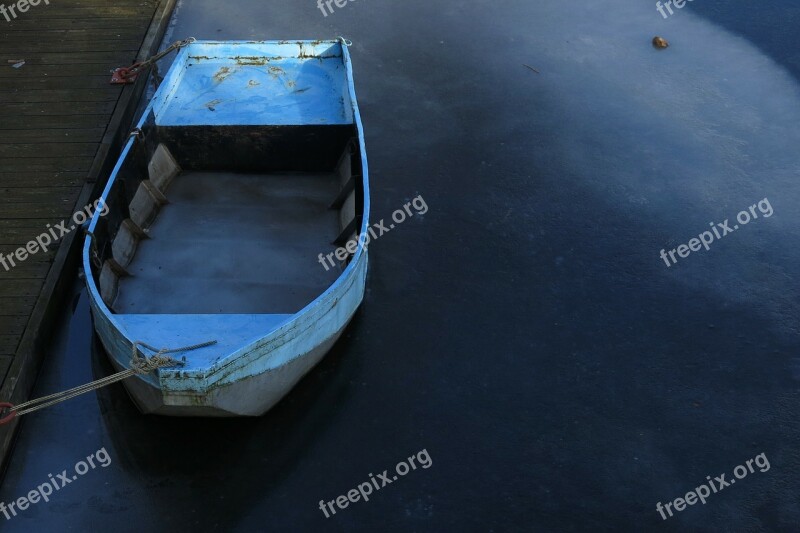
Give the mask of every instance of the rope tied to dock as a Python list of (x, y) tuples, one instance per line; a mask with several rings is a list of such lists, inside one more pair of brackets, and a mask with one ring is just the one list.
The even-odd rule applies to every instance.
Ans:
[[(0, 419), (0, 425), (8, 423), (17, 417), (66, 401), (75, 397), (101, 388), (137, 375), (145, 375), (165, 367), (181, 366), (185, 365), (185, 359), (177, 360), (167, 355), (184, 352), (192, 351), (217, 344), (218, 341), (214, 340), (198, 344), (174, 349), (163, 348), (159, 350), (141, 341), (134, 342), (132, 346), (131, 368), (71, 389), (53, 394), (16, 405), (6, 402), (0, 402), (0, 408), (4, 408), (4, 417)], [(153, 355), (149, 357), (140, 355), (139, 347), (149, 350)]]
[(180, 41), (176, 41), (164, 50), (143, 61), (135, 63), (128, 67), (122, 67), (112, 70), (112, 75), (111, 84), (127, 84), (135, 81), (138, 74), (147, 69), (153, 67), (157, 68), (156, 62), (161, 59), (173, 51), (178, 50), (191, 44), (197, 41), (194, 37), (190, 37)]

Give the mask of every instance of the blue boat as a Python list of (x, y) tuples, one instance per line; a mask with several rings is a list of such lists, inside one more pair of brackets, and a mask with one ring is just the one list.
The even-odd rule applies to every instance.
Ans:
[(349, 323), (363, 299), (368, 260), (369, 192), (367, 160), (349, 53), (345, 41), (197, 41), (182, 48), (121, 153), (101, 198), (106, 207), (92, 218), (82, 256), (96, 332), (117, 371), (130, 369), (133, 361), (154, 356), (153, 351), (217, 342), (180, 354), (174, 364), (128, 378), (123, 382), (141, 412), (178, 416), (256, 416), (265, 413), (323, 358)]

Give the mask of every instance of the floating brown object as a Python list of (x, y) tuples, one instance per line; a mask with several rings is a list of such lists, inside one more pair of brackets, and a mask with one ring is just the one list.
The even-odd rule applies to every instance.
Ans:
[(653, 38), (652, 43), (654, 47), (659, 48), (661, 49), (666, 48), (669, 46), (669, 42), (665, 39), (659, 36), (657, 36)]

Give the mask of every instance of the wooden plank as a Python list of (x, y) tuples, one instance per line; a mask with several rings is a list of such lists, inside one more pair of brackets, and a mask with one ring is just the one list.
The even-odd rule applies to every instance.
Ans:
[(103, 102), (116, 101), (121, 90), (119, 86), (109, 86), (108, 88), (100, 90), (81, 90), (79, 91), (67, 89), (55, 90), (22, 90), (16, 91), (6, 90), (0, 91), (0, 103), (26, 103), (49, 102), (58, 102), (62, 103), (69, 102)]
[[(102, 6), (107, 5), (107, 2), (103, 2), (102, 0), (50, 0), (51, 4), (41, 6), (47, 9), (65, 9), (83, 7)], [(125, 6), (146, 6), (150, 8), (150, 16), (158, 4), (158, 0), (142, 0), (138, 1), (132, 0), (115, 0), (115, 4)], [(32, 9), (39, 6), (32, 6)]]
[[(45, 116), (23, 115), (8, 117), (0, 115), (0, 130), (9, 130), (30, 129), (36, 131), (41, 131), (37, 128), (50, 129), (93, 128), (105, 128), (110, 115), (95, 115), (73, 116), (66, 115), (62, 116), (56, 115)], [(1, 174), (3, 169), (0, 169)]]
[(50, 264), (54, 258), (56, 251), (52, 250), (45, 252), (40, 250), (33, 254), (25, 251), (25, 255), (19, 256), (26, 258), (21, 262), (14, 254), (20, 249), (26, 247), (21, 245), (0, 245), (0, 254), (6, 257), (6, 266), (0, 262), (0, 271), (4, 271), (7, 264), (8, 269), (7, 273), (21, 265), (33, 262)]
[(0, 334), (0, 352), (7, 353), (16, 351), (21, 339), (21, 334), (11, 335)]
[[(43, 280), (6, 280), (0, 283), (0, 298), (5, 297), (37, 297), (43, 285)], [(14, 324), (14, 327), (18, 327), (21, 321), (16, 321), (0, 320), (0, 334), (5, 331), (1, 328), (5, 325)], [(22, 327), (24, 330), (24, 323)]]
[(60, 205), (45, 203), (15, 203), (0, 202), (0, 217), (7, 219), (24, 220), (45, 219), (51, 224), (60, 222), (72, 216), (71, 206), (65, 202)]
[[(107, 4), (107, 0), (59, 0), (59, 6), (80, 7), (101, 6)], [(121, 5), (138, 5), (150, 7), (150, 16), (159, 4), (159, 0), (115, 0), (115, 3)]]
[(4, 218), (0, 218), (0, 233), (3, 233), (15, 230), (21, 230), (32, 229), (37, 230), (53, 222), (49, 219), (24, 219)]
[(21, 337), (20, 335), (4, 335), (0, 335), (0, 353), (11, 353), (15, 352), (19, 344)]
[(92, 161), (91, 157), (40, 158), (31, 160), (11, 158), (4, 158), (0, 157), (0, 166), (3, 170), (12, 172), (21, 171), (43, 172), (54, 171), (85, 171), (89, 169)]
[[(0, 269), (0, 283), (9, 280), (32, 279), (45, 279), (52, 265), (45, 262), (25, 262), (6, 272), (1, 266)], [(20, 314), (28, 314), (27, 312), (15, 309), (15, 312), (19, 311)], [(1, 300), (0, 302), (0, 309), (4, 308)]]
[[(19, 203), (15, 204), (11, 203), (0, 202), (0, 217), (6, 218), (23, 219), (38, 219), (42, 218), (57, 222), (64, 220), (73, 214), (69, 208), (47, 204), (37, 203)], [(69, 204), (62, 204), (65, 206)]]
[(69, 28), (72, 29), (96, 29), (121, 30), (133, 24), (135, 25), (142, 19), (109, 18), (68, 18), (50, 19), (42, 20), (30, 17), (23, 19), (17, 19), (9, 23), (3, 22), (7, 25), (3, 30), (12, 31), (19, 31), (24, 30), (36, 32), (37, 28), (41, 30)]
[[(107, 76), (110, 80), (110, 72), (111, 68), (107, 65), (97, 64), (71, 65), (67, 68), (61, 65), (43, 64), (30, 65), (26, 64), (18, 70), (8, 65), (0, 65), (0, 79), (9, 79), (20, 80), (19, 83), (24, 83), (26, 78), (48, 77), (49, 78), (63, 78), (87, 76)], [(57, 43), (52, 46), (58, 46)]]
[[(0, 309), (0, 334), (13, 335), (20, 335), (24, 333), (29, 317), (26, 315), (11, 316), (3, 315)], [(31, 284), (36, 287), (37, 294), (40, 292), (43, 285), (43, 280), (17, 280), (9, 283), (22, 283)], [(5, 283), (0, 283), (0, 289)]]
[[(81, 7), (102, 6), (107, 4), (107, 0), (59, 0), (58, 6), (75, 7)], [(150, 8), (150, 16), (158, 5), (160, 1), (156, 0), (115, 0), (115, 3), (119, 5), (127, 5), (146, 6)]]
[[(5, 250), (14, 250), (21, 247), (25, 247), (30, 242), (35, 241), (35, 238), (42, 233), (42, 228), (46, 228), (46, 224), (39, 228), (21, 229), (9, 234), (0, 235), (0, 246)], [(52, 222), (48, 222), (49, 223), (52, 227)]]
[[(93, 157), (97, 149), (98, 143), (59, 142), (61, 143), (52, 143), (47, 146), (46, 151), (48, 157)], [(19, 159), (28, 158), (40, 159), (44, 149), (40, 144), (12, 144), (0, 143), (0, 159), (5, 158), (15, 158)]]
[(123, 18), (121, 19), (150, 17), (152, 13), (152, 8), (135, 5), (122, 6), (118, 5), (111, 6), (107, 4), (94, 6), (73, 6), (61, 4), (54, 1), (47, 5), (42, 4), (29, 9), (27, 13), (20, 14), (16, 19), (12, 19), (11, 24), (19, 20), (24, 20), (24, 17), (35, 15), (38, 20), (57, 18), (89, 17), (96, 18)]
[[(8, 234), (0, 237), (0, 251), (7, 253), (13, 252), (14, 249), (35, 239), (39, 235), (48, 231), (49, 227), (54, 227), (65, 222), (73, 223), (67, 219), (73, 215), (70, 213), (60, 217), (41, 219), (27, 219), (36, 221), (37, 225), (32, 224), (25, 227), (16, 228), (13, 232), (10, 230), (6, 230)], [(40, 220), (45, 220), (44, 224), (38, 225)]]
[[(0, 234), (0, 247), (4, 253), (12, 253), (18, 248), (26, 246), (29, 242), (33, 241), (48, 229), (48, 224), (52, 227), (60, 222), (53, 219), (29, 219), (36, 224), (31, 224), (25, 227), (11, 228), (4, 228)], [(5, 269), (0, 266), (0, 272)]]
[(12, 353), (8, 355), (0, 355), (0, 379), (6, 380), (5, 379), (12, 364), (14, 357)]
[(82, 117), (68, 116), (22, 116), (7, 118), (9, 117), (0, 117), (0, 122), (5, 122), (8, 129), (24, 129), (29, 122), (33, 131), (41, 131), (34, 128), (33, 124), (39, 123), (48, 118), (53, 129), (68, 129), (78, 127), (81, 125), (86, 125), (86, 127), (103, 127), (102, 123), (98, 126), (97, 121), (103, 119), (108, 120), (111, 115), (100, 115), (92, 116), (90, 121), (88, 116), (85, 120), (80, 120)]
[(70, 143), (75, 142), (88, 142), (99, 143), (105, 131), (105, 127), (99, 127), (95, 128), (84, 128), (72, 129), (68, 128), (60, 129), (36, 130), (6, 130), (0, 129), (0, 143), (12, 143), (16, 142), (43, 145), (50, 143), (66, 142)]
[(105, 18), (140, 19), (149, 15), (147, 6), (127, 5), (117, 5), (76, 6), (54, 1), (50, 1), (49, 5), (36, 6), (23, 13), (15, 9), (13, 14), (9, 8), (8, 13), (12, 21), (6, 23), (12, 25), (32, 18), (31, 14), (35, 13), (34, 18), (39, 20), (77, 17), (96, 18)]
[(77, 52), (65, 53), (57, 51), (27, 53), (23, 46), (17, 44), (19, 48), (2, 45), (0, 49), (2, 55), (10, 59), (24, 59), (26, 64), (60, 64), (65, 66), (75, 64), (85, 64), (89, 63), (100, 64), (105, 64), (112, 66), (131, 64), (135, 57), (137, 50), (122, 50)]
[(81, 187), (39, 187), (35, 188), (12, 188), (4, 189), (0, 188), (0, 205), (7, 203), (21, 204), (24, 203), (43, 203), (73, 206), (78, 197)]
[(10, 13), (12, 20), (6, 23), (11, 26), (28, 22), (32, 19), (43, 21), (63, 20), (77, 18), (84, 18), (94, 20), (106, 20), (110, 19), (135, 22), (149, 17), (149, 13), (145, 12), (146, 6), (120, 5), (112, 5), (106, 4), (102, 6), (69, 6), (61, 2), (57, 3), (51, 2), (50, 6), (43, 6), (43, 9), (35, 9), (36, 16), (32, 17), (29, 13), (22, 14), (18, 12), (16, 18)]
[(97, 2), (90, 4), (79, 5), (72, 0), (48, 0), (50, 4), (44, 4), (30, 8), (30, 12), (44, 13), (63, 12), (67, 12), (79, 14), (85, 16), (99, 17), (105, 15), (130, 15), (133, 10), (142, 11), (142, 14), (151, 17), (154, 7), (153, 3), (143, 2), (128, 2), (116, 0), (112, 6), (107, 3)]
[(57, 44), (47, 46), (30, 48), (17, 44), (0, 45), (0, 53), (10, 59), (23, 59), (26, 63), (18, 68), (14, 68), (12, 64), (6, 64), (1, 66), (14, 70), (19, 76), (24, 77), (25, 67), (29, 66), (51, 64), (62, 64), (62, 70), (68, 70), (72, 65), (95, 64), (115, 65), (120, 62), (126, 64), (130, 63), (137, 49), (119, 49), (118, 51), (108, 52), (101, 49), (96, 45), (87, 46), (82, 49), (75, 49), (71, 46), (63, 47)]
[(18, 30), (3, 25), (0, 29), (0, 43), (18, 39), (35, 40), (42, 43), (67, 41), (72, 40), (85, 40), (90, 37), (105, 41), (117, 39), (125, 41), (140, 38), (144, 34), (139, 28), (104, 28), (82, 29), (67, 28), (45, 29), (26, 29)]
[[(4, 172), (0, 172), (0, 187), (4, 188), (21, 187), (49, 187), (64, 186), (69, 187), (83, 184), (86, 181), (87, 172), (51, 172), (47, 173), (35, 172), (16, 172), (12, 173)], [(0, 220), (0, 231), (4, 228), (7, 221)]]
[[(40, 116), (49, 117), (70, 117), (78, 123), (82, 123), (80, 119), (86, 116), (96, 115), (100, 118), (92, 118), (90, 122), (94, 127), (105, 127), (116, 105), (116, 101), (111, 100), (102, 102), (73, 102), (69, 101), (22, 103), (5, 103), (0, 106), (0, 116), (9, 117), (0, 121), (0, 129), (16, 129), (7, 125), (8, 121), (17, 116), (32, 117)], [(86, 126), (74, 126), (81, 129)], [(40, 128), (47, 129), (47, 125)]]
[[(21, 123), (23, 115), (17, 118), (15, 127), (4, 128), (0, 127), (0, 131), (5, 132), (22, 132), (27, 131), (38, 132), (50, 130), (54, 132), (53, 135), (58, 135), (57, 130), (68, 130), (76, 128), (95, 129), (105, 129), (106, 124), (103, 122), (108, 120), (109, 115), (87, 115), (79, 117), (72, 117), (55, 115), (53, 116), (36, 116), (24, 115), (26, 121), (29, 127), (25, 128)], [(0, 114), (0, 123), (4, 120)], [(3, 169), (0, 169), (1, 175)]]
[[(7, 273), (13, 268), (19, 267), (22, 263), (48, 263), (53, 258), (49, 256), (53, 250), (43, 251), (37, 249), (33, 255), (29, 251), (22, 255), (25, 259), (21, 261), (14, 257), (13, 260), (4, 265), (0, 262), (0, 273)], [(0, 244), (0, 254), (7, 256), (13, 256), (20, 248), (25, 249), (25, 244)], [(46, 225), (43, 228), (31, 231), (29, 238), (34, 237), (48, 230)], [(56, 224), (61, 224), (64, 222), (56, 222)], [(50, 223), (52, 225), (55, 220)]]
[[(23, 45), (14, 43), (13, 38), (4, 43), (0, 40), (0, 47), (4, 54), (11, 53), (15, 50), (23, 51), (27, 55), (57, 52), (61, 53), (94, 52), (104, 52), (108, 50), (138, 50), (138, 39), (117, 39), (113, 40), (91, 39), (80, 39), (75, 38), (58, 41), (38, 41)], [(19, 57), (26, 59), (26, 65), (12, 70), (18, 73), (24, 73), (28, 62), (24, 54)], [(66, 68), (62, 70), (70, 70)]]
[[(11, 308), (21, 313), (30, 314), (34, 305), (34, 300), (31, 298), (9, 297), (0, 297), (0, 308)], [(11, 350), (12, 354), (16, 350), (16, 346)], [(17, 269), (12, 269), (12, 272)]]
[(110, 74), (99, 76), (53, 77), (46, 77), (24, 78), (17, 79), (11, 78), (0, 78), (0, 91), (12, 90), (24, 86), (26, 90), (46, 90), (69, 89), (104, 89), (110, 86)]

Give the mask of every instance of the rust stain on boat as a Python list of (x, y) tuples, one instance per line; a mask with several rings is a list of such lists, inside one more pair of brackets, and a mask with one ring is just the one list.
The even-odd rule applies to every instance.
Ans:
[(300, 48), (298, 56), (301, 59), (315, 58), (318, 57), (312, 54), (307, 54), (305, 51), (304, 43), (299, 43), (299, 48)]
[(233, 58), (237, 65), (246, 66), (263, 66), (272, 61), (281, 60), (285, 58), (281, 56), (237, 56)]
[(218, 99), (214, 99), (214, 100), (208, 102), (204, 105), (211, 111), (215, 111), (216, 109), (215, 108), (218, 104), (222, 103), (222, 100)]
[(231, 74), (234, 72), (230, 67), (223, 66), (213, 75), (214, 81), (221, 82)]

